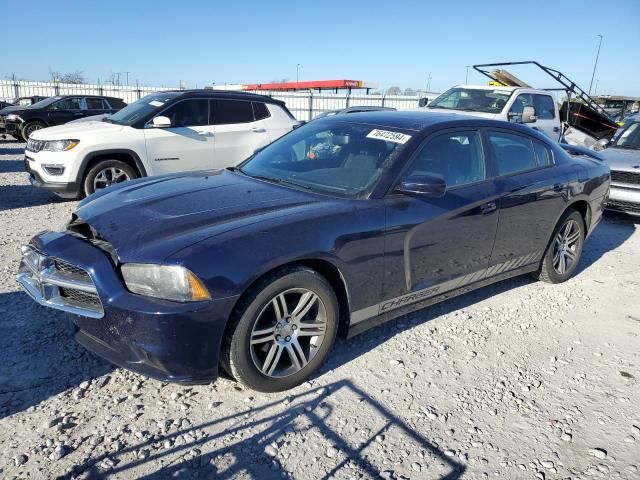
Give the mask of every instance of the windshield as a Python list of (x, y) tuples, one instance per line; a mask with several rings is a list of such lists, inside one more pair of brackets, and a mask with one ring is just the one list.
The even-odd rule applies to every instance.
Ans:
[(386, 127), (357, 124), (349, 124), (330, 117), (326, 120), (311, 123), (292, 132), (261, 150), (241, 165), (238, 171), (247, 175), (276, 183), (286, 184), (328, 194), (350, 197), (355, 197), (368, 193), (384, 170), (393, 163), (412, 136)]
[(434, 109), (446, 109), (478, 112), (487, 113), (500, 113), (504, 107), (512, 92), (497, 90), (474, 89), (458, 87), (455, 87), (450, 89), (438, 97), (429, 104), (427, 108)]
[(104, 120), (121, 125), (131, 125), (137, 121), (163, 106), (168, 101), (180, 95), (180, 92), (161, 92), (148, 95), (135, 102), (130, 104)]
[(622, 132), (615, 141), (612, 147), (620, 148), (635, 149), (640, 149), (640, 122), (636, 122), (631, 124), (624, 130)]
[(40, 108), (45, 107), (61, 99), (63, 97), (59, 96), (52, 96), (54, 97), (49, 97), (39, 101), (29, 106), (35, 108)]

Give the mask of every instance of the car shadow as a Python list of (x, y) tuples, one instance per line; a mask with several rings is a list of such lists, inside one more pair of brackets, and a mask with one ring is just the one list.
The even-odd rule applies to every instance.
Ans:
[[(177, 478), (224, 478), (279, 479), (292, 477), (282, 463), (280, 449), (286, 450), (288, 446), (288, 431), (306, 435), (309, 439), (318, 438), (336, 448), (334, 464), (329, 471), (315, 470), (318, 479), (332, 479), (349, 464), (350, 470), (355, 466), (368, 478), (381, 478), (382, 471), (370, 459), (376, 457), (376, 443), (384, 443), (387, 436), (401, 439), (404, 449), (412, 448), (421, 452), (426, 462), (440, 464), (440, 479), (453, 480), (461, 478), (466, 469), (465, 465), (446, 455), (440, 447), (407, 424), (392, 410), (350, 380), (345, 379), (297, 394), (287, 396), (287, 407), (283, 408), (282, 399), (245, 409), (231, 415), (163, 434), (155, 434), (148, 440), (127, 447), (117, 452), (106, 453), (74, 467), (64, 478), (73, 478), (81, 474), (85, 478), (102, 478), (106, 475), (132, 477), (136, 475), (132, 470), (147, 465), (167, 464), (158, 470), (136, 478), (150, 480)], [(345, 402), (357, 402), (359, 412), (370, 421), (366, 424), (358, 423), (359, 436), (339, 427), (337, 412)], [(314, 455), (324, 453), (311, 451), (312, 445), (306, 444), (304, 457), (310, 461)], [(107, 470), (100, 464), (108, 458), (116, 465)], [(415, 404), (413, 416), (424, 416)], [(272, 446), (273, 455), (269, 455), (265, 450), (268, 445)], [(220, 458), (224, 458), (223, 466), (216, 463)], [(136, 452), (147, 451), (142, 457)], [(193, 440), (184, 441), (185, 437)]]
[(0, 187), (0, 211), (45, 205), (63, 202), (71, 200), (63, 199), (50, 192), (28, 185), (5, 185)]
[[(16, 160), (4, 160), (0, 159), (0, 173), (13, 173), (24, 172), (24, 162)], [(2, 154), (0, 148), (0, 156)]]
[(76, 387), (84, 381), (103, 375), (114, 369), (112, 365), (87, 351), (73, 340), (74, 327), (71, 321), (61, 312), (38, 305), (26, 294), (22, 292), (0, 293), (0, 350), (1, 354), (0, 361), (0, 419), (6, 417), (35, 405), (70, 388)]

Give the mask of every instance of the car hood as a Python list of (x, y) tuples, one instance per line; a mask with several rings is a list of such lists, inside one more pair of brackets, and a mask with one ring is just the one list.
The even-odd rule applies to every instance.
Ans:
[(205, 239), (258, 222), (267, 222), (281, 216), (290, 215), (331, 202), (330, 198), (268, 183), (224, 170), (193, 172), (130, 181), (88, 197), (81, 203), (75, 215), (79, 221), (87, 223), (95, 236), (110, 243), (115, 250), (121, 262), (160, 262), (173, 253)]
[(32, 137), (37, 140), (80, 139), (85, 135), (116, 133), (127, 127), (107, 122), (97, 121), (89, 121), (83, 122), (59, 125), (38, 130), (32, 134)]
[(8, 115), (9, 113), (13, 113), (17, 111), (21, 111), (25, 109), (25, 107), (21, 106), (7, 106), (1, 109), (0, 110), (0, 115)]
[(609, 165), (610, 169), (615, 170), (629, 171), (633, 172), (640, 173), (640, 150), (627, 149), (612, 147), (598, 153), (606, 160)]

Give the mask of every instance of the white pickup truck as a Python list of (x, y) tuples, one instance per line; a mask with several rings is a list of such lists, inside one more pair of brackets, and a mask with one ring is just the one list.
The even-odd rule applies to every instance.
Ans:
[(562, 133), (562, 123), (558, 105), (554, 98), (548, 91), (522, 87), (506, 86), (472, 85), (462, 85), (451, 88), (429, 103), (426, 108), (430, 110), (444, 110), (451, 112), (519, 123), (524, 123), (542, 132), (555, 141), (560, 140)]

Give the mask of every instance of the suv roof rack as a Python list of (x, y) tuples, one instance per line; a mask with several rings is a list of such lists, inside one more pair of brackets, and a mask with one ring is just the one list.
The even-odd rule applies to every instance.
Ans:
[[(505, 62), (473, 65), (474, 69), (492, 80), (502, 83), (505, 79), (505, 75), (499, 75), (498, 79), (495, 74), (496, 73), (483, 69), (487, 67), (497, 67), (519, 65), (534, 65), (551, 77), (563, 87), (561, 88), (544, 88), (541, 90), (554, 91), (566, 91), (569, 103), (571, 100), (571, 95), (573, 94), (589, 107), (602, 115), (606, 118), (610, 118), (607, 112), (599, 105), (582, 89), (573, 81), (559, 71), (543, 65), (536, 61), (517, 61), (515, 62)], [(519, 84), (514, 86), (522, 87), (523, 85)]]

